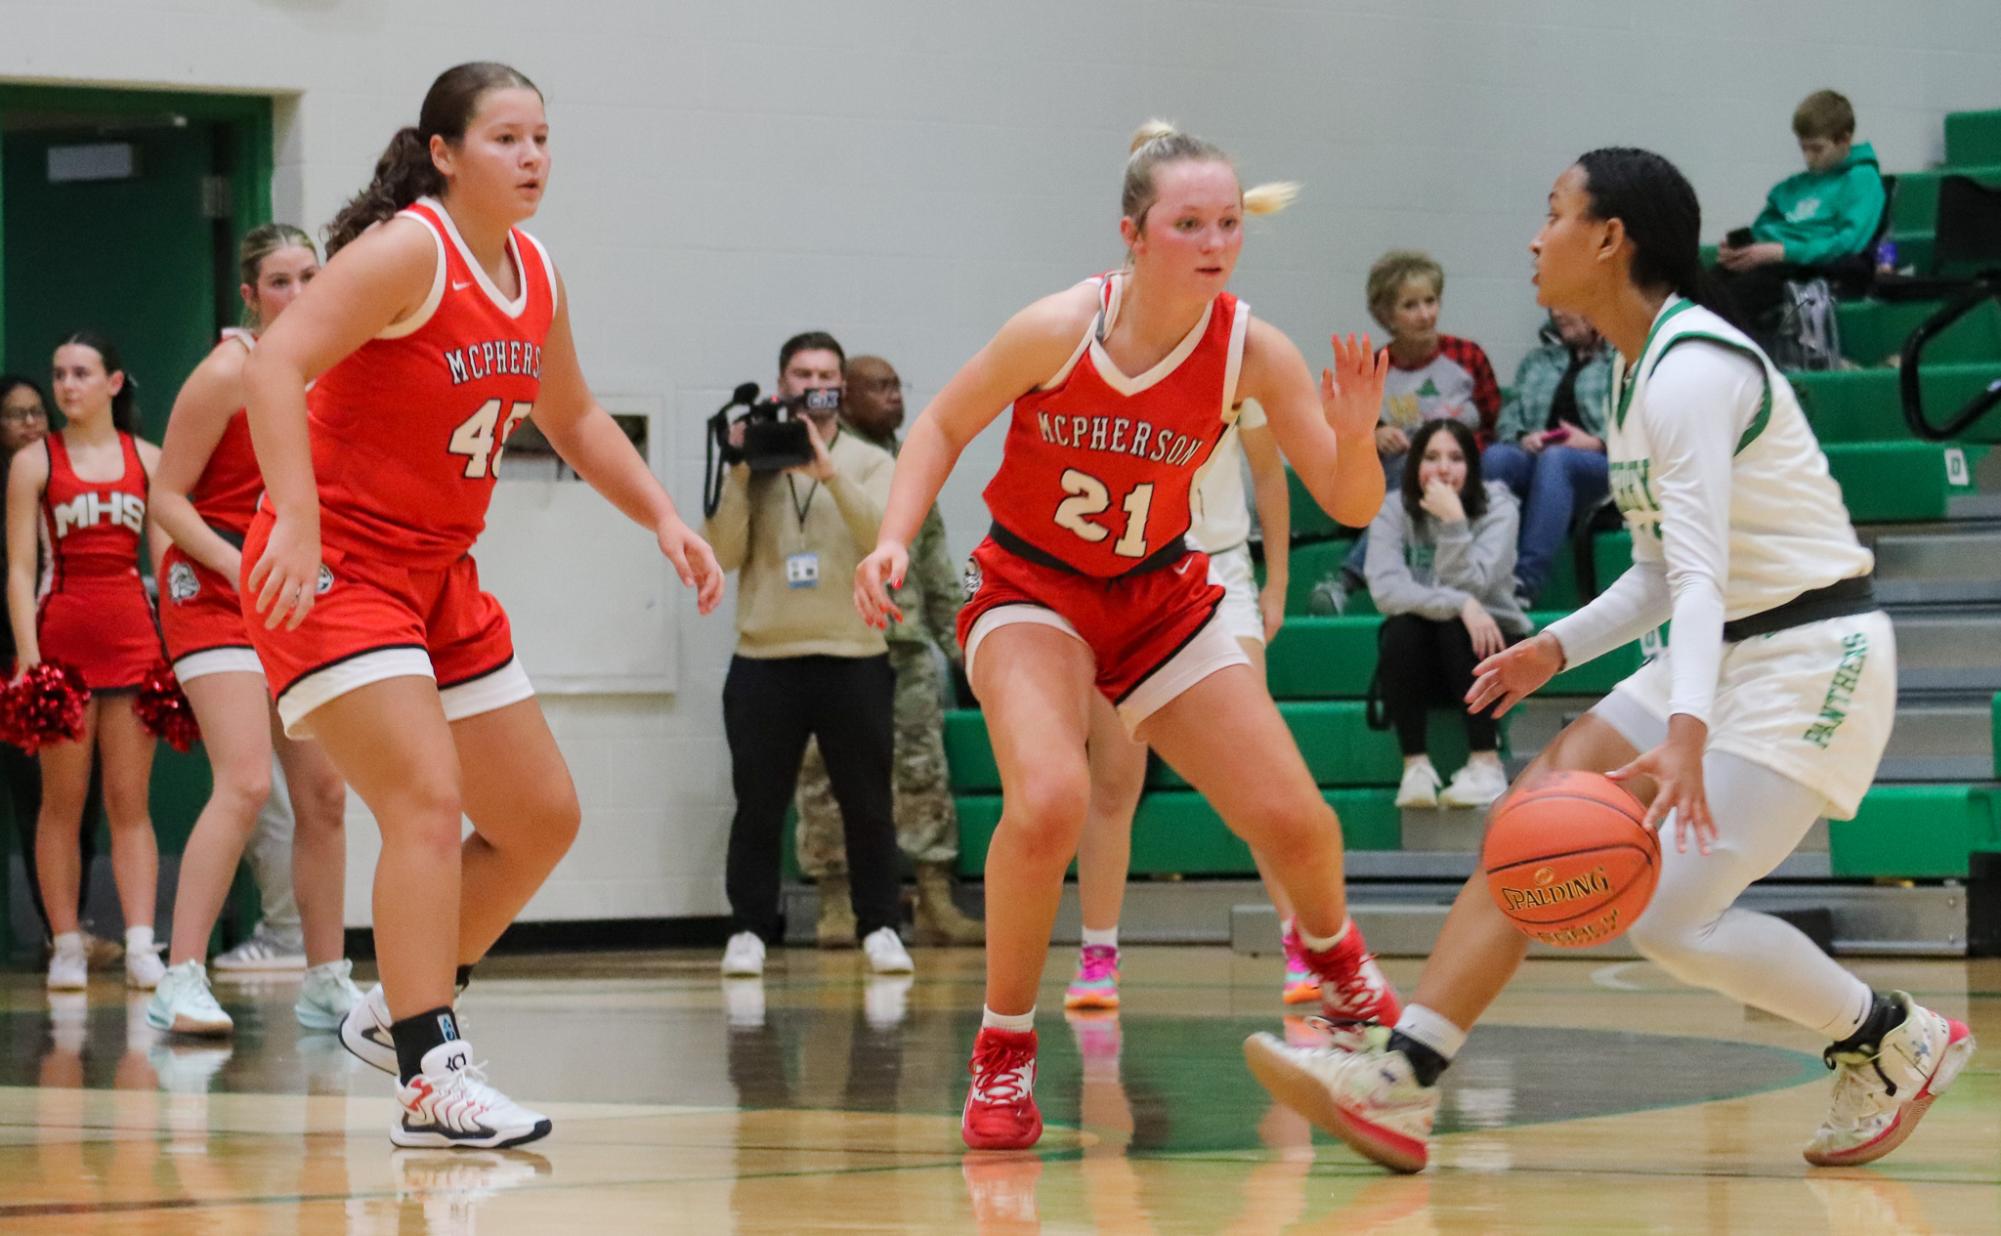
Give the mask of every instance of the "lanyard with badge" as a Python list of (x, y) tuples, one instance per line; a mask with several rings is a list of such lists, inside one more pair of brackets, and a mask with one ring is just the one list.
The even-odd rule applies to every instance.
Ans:
[[(808, 549), (789, 554), (785, 557), (785, 571), (787, 586), (791, 589), (817, 588), (820, 581), (820, 556), (817, 551)], [(815, 477), (802, 503), (796, 487), (797, 474), (787, 471), (786, 479), (801, 536), (804, 540), (807, 519), (812, 502), (820, 487), (820, 481)], [(831, 453), (832, 445), (830, 440), (826, 449)], [(837, 441), (840, 432), (837, 428), (834, 437)]]

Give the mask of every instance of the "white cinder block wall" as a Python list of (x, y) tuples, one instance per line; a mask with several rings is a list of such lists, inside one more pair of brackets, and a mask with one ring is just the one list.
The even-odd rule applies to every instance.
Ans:
[[(1127, 133), (1149, 114), (1167, 117), (1234, 150), (1246, 179), (1297, 178), (1307, 189), (1294, 211), (1253, 226), (1236, 289), (1318, 358), (1325, 332), (1369, 327), (1360, 285), (1370, 261), (1388, 246), (1428, 247), (1449, 270), (1444, 328), (1484, 343), (1506, 382), (1537, 326), (1525, 251), (1550, 180), (1579, 151), (1606, 143), (1650, 145), (1678, 161), (1703, 195), (1709, 240), (1753, 218), (1766, 186), (1798, 164), (1787, 120), (1798, 98), (1823, 85), (1849, 93), (1888, 170), (1919, 168), (1940, 158), (1945, 111), (2001, 104), (2001, 7), (1990, 0), (1800, 0), (1751, 6), (1712, 0), (1301, 0), (1261, 3), (902, 0), (853, 2), (342, 0), (6, 0), (0, 7), (0, 79), (270, 93), (280, 97), (276, 213), (316, 228), (361, 183), (392, 130), (410, 121), (433, 74), (463, 58), (503, 58), (546, 90), (558, 162), (538, 231), (565, 269), (586, 370), (604, 393), (660, 400), (670, 413), (665, 478), (686, 509), (698, 514), (702, 419), (739, 380), (772, 381), (777, 343), (812, 326), (897, 363), (920, 405), (1014, 308), (1117, 261), (1117, 186)], [(670, 695), (545, 698), (588, 809), (582, 840), (527, 912), (528, 918), (701, 915), (725, 910), (721, 874), (730, 801), (718, 695), (733, 641), (729, 611), (702, 620), (680, 599), (678, 691)], [(993, 434), (975, 446), (943, 498), (955, 550), (969, 550), (985, 523), (977, 494), (998, 457)], [(366, 922), (374, 829), (356, 808), (348, 920)]]

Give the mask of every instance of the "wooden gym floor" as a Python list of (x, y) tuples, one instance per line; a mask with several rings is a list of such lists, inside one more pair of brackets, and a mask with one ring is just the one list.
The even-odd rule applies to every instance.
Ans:
[[(965, 1155), (957, 1138), (967, 1052), (981, 1003), (979, 952), (918, 951), (916, 982), (865, 978), (859, 955), (775, 950), (766, 980), (724, 986), (712, 951), (512, 957), (489, 962), (461, 1006), (467, 1034), (497, 1085), (555, 1118), (552, 1137), (514, 1152), (394, 1151), (384, 1134), (392, 1113), (387, 1080), (292, 1020), (293, 982), (219, 985), (239, 1032), (226, 1046), (166, 1039), (144, 1027), (142, 999), (101, 978), (86, 995), (51, 1000), (37, 972), (0, 974), (0, 1232), (238, 1233), (989, 1232), (1279, 1233), (1710, 1232), (2001, 1232), (2001, 962), (1861, 962), (1860, 972), (1970, 1021), (1985, 1046), (1901, 1151), (1870, 1170), (1809, 1170), (1797, 1151), (1820, 1117), (1829, 1087), (1814, 1042), (1780, 1023), (1679, 985), (1643, 963), (1535, 962), (1523, 972), (1451, 1072), (1432, 1170), (1415, 1178), (1391, 1178), (1269, 1104), (1241, 1065), (1240, 1039), (1281, 1024), (1275, 964), (1211, 948), (1128, 949), (1123, 1015), (1066, 1021), (1059, 1009), (1071, 954), (1053, 951), (1044, 996), (1041, 1102), (1050, 1129), (1035, 1153)], [(1389, 974), (1408, 991), (1418, 963), (1393, 960)]]

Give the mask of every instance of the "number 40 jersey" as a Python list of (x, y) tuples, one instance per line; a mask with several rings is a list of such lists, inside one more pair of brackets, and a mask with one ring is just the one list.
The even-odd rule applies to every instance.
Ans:
[(507, 438), (537, 400), (544, 342), (556, 312), (558, 294), (554, 264), (539, 240), (516, 228), (509, 231), (506, 249), (519, 281), (516, 297), (506, 298), (474, 258), (441, 203), (426, 197), (399, 212), (430, 230), (439, 256), (435, 276), (425, 303), (326, 371), (307, 393), (324, 543), (415, 568), (437, 568), (465, 556), (482, 529)]
[(1122, 272), (1097, 277), (1101, 309), (1064, 368), (1051, 381), (1016, 399), (999, 469), (983, 495), (1000, 533), (1089, 577), (1110, 578), (1126, 574), (1159, 554), (1180, 555), (1189, 525), (1192, 480), (1238, 413), (1236, 391), (1250, 317), (1249, 307), (1227, 293), (1218, 294), (1192, 329), (1169, 354), (1144, 374), (1129, 377), (1115, 365), (1103, 347), (1119, 311), (1127, 277)]

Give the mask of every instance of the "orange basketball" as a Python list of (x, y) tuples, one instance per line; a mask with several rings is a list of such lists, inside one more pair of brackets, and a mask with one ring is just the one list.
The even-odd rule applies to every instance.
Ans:
[(1642, 826), (1646, 809), (1628, 791), (1601, 774), (1565, 770), (1510, 795), (1493, 816), (1483, 845), (1482, 864), (1495, 903), (1520, 932), (1555, 947), (1582, 948), (1604, 943), (1624, 933), (1643, 912), (1655, 888), (1661, 861), (1657, 835)]

